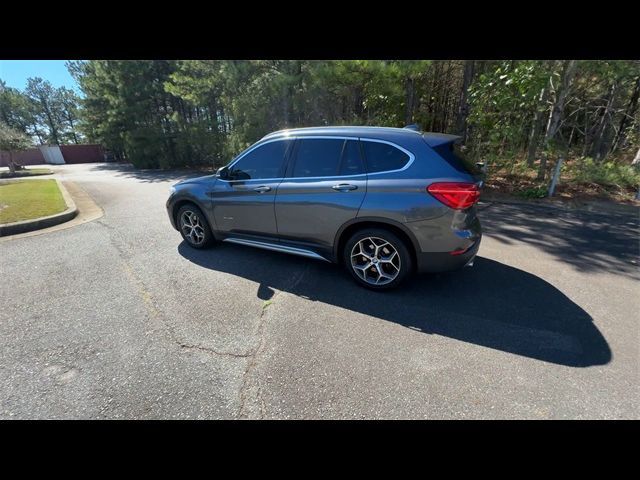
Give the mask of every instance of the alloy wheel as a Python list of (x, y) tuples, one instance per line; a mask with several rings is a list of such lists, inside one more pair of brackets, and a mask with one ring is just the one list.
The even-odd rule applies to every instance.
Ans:
[(186, 209), (181, 216), (181, 228), (186, 238), (188, 238), (190, 243), (194, 245), (199, 245), (205, 240), (205, 231), (201, 220), (195, 212)]
[(372, 285), (385, 285), (395, 280), (400, 272), (401, 264), (400, 256), (396, 248), (390, 242), (378, 237), (367, 237), (358, 241), (353, 247), (351, 253), (351, 265), (355, 273), (364, 281)]

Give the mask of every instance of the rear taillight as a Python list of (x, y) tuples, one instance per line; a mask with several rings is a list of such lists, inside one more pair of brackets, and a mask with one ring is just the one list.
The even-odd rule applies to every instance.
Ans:
[(477, 184), (469, 182), (436, 182), (428, 186), (426, 190), (438, 200), (453, 209), (466, 209), (478, 202), (480, 194)]

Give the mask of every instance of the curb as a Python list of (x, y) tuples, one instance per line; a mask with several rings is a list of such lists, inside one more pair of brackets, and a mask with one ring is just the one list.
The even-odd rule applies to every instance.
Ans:
[(60, 180), (56, 179), (57, 184), (60, 191), (67, 206), (66, 210), (60, 213), (40, 218), (11, 223), (5, 224), (0, 224), (0, 237), (24, 233), (57, 225), (73, 219), (78, 214), (78, 210), (72, 198)]

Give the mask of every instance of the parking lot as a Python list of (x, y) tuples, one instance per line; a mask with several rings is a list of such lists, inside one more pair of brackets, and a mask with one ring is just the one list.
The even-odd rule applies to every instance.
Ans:
[(188, 248), (169, 223), (164, 206), (171, 185), (188, 174), (144, 172), (111, 163), (53, 167), (60, 178), (86, 191), (105, 214), (97, 220), (50, 233), (0, 241), (0, 334), (4, 340), (0, 355), (0, 418), (416, 418), (421, 419), (516, 418), (638, 418), (640, 338), (640, 219), (634, 214), (595, 213), (532, 205), (481, 203), (480, 214), (485, 234), (475, 266), (457, 272), (416, 277), (397, 290), (381, 294), (360, 288), (337, 265), (224, 243), (204, 252)]

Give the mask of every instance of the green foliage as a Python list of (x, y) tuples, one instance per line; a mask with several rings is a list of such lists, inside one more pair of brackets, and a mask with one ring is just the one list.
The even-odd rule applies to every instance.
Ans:
[[(326, 125), (372, 125), (401, 127), (408, 123), (419, 123), (425, 130), (452, 133), (466, 132), (468, 156), (476, 160), (500, 159), (501, 163), (513, 165), (530, 146), (537, 160), (543, 152), (550, 159), (564, 153), (568, 145), (578, 155), (595, 147), (600, 151), (632, 152), (638, 140), (638, 113), (633, 104), (634, 83), (640, 72), (637, 61), (580, 61), (575, 79), (571, 82), (561, 123), (554, 142), (542, 142), (562, 75), (563, 61), (501, 61), (293, 60), (264, 60), (96, 61), (69, 62), (68, 67), (83, 91), (78, 127), (90, 140), (102, 143), (119, 157), (145, 167), (167, 167), (187, 165), (220, 166), (267, 133), (284, 128)], [(606, 113), (606, 96), (615, 83), (615, 97)]]
[(516, 191), (515, 194), (520, 197), (530, 199), (534, 199), (543, 198), (547, 197), (548, 193), (548, 186), (537, 186), (535, 187), (530, 187), (520, 191)]
[(55, 88), (47, 81), (37, 77), (28, 79), (27, 88), (23, 91), (8, 87), (0, 80), (0, 120), (12, 127), (38, 140), (41, 144), (50, 143), (60, 144), (71, 143), (78, 143), (83, 139), (77, 128), (79, 96), (71, 90), (64, 87)]
[(28, 149), (32, 146), (32, 142), (30, 138), (22, 132), (9, 126), (5, 123), (0, 121), (0, 151), (16, 152)]
[(10, 127), (25, 133), (34, 133), (35, 117), (33, 113), (33, 109), (31, 103), (28, 98), (17, 89), (8, 87), (0, 79), (0, 120)]
[(484, 73), (482, 73), (470, 87), (469, 100), (471, 107), (469, 122), (474, 131), (474, 137), (476, 145), (475, 153), (479, 156), (489, 151), (514, 152), (526, 141), (527, 129), (522, 128), (529, 123), (539, 105), (538, 99), (550, 76), (549, 65), (540, 61), (502, 61)]
[(627, 164), (621, 164), (613, 161), (605, 162), (597, 162), (590, 158), (586, 158), (575, 163), (567, 173), (576, 183), (595, 183), (606, 186), (615, 186), (623, 188), (636, 188), (640, 187), (640, 169)]
[(180, 107), (175, 96), (165, 90), (165, 84), (175, 68), (175, 62), (158, 60), (146, 61), (110, 61), (92, 61), (75, 66), (78, 79), (85, 96), (83, 102), (82, 127), (89, 138), (104, 144), (119, 156), (128, 158), (137, 166), (144, 168), (167, 168), (184, 164), (177, 147), (182, 133), (172, 116)]

